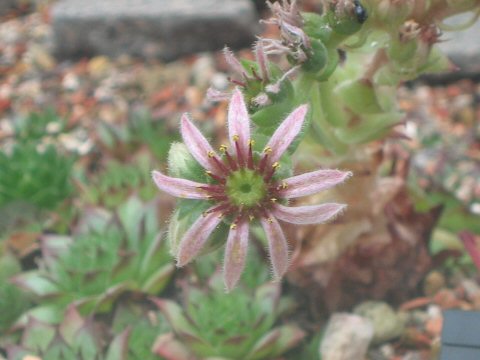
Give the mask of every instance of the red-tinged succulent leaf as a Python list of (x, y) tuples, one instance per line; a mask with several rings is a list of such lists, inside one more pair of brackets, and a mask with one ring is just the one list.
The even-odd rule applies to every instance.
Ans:
[(277, 307), (280, 296), (280, 284), (277, 282), (270, 282), (258, 287), (255, 293), (255, 301), (258, 305), (257, 306), (263, 309), (265, 313), (272, 313)]
[(49, 304), (51, 305), (44, 305), (32, 308), (23, 314), (14, 324), (13, 328), (22, 328), (26, 326), (30, 318), (34, 318), (40, 321), (51, 324), (55, 324), (59, 323), (62, 319), (63, 315), (63, 310), (56, 305)]
[(276, 342), (275, 341), (275, 346), (273, 351), (269, 356), (273, 358), (278, 356), (284, 353), (294, 347), (304, 338), (306, 334), (303, 330), (298, 327), (294, 325), (285, 325), (278, 328), (280, 334)]
[(72, 345), (75, 339), (76, 335), (83, 326), (84, 326), (85, 322), (79, 313), (75, 306), (71, 305), (66, 309), (65, 316), (59, 327), (60, 333), (65, 341), (70, 345)]
[(77, 332), (74, 344), (73, 346), (80, 359), (93, 359), (97, 360), (100, 352), (101, 347), (99, 343), (99, 339), (101, 338), (97, 332), (94, 323), (89, 319), (87, 319), (81, 329)]
[(40, 240), (41, 246), (42, 255), (42, 259), (48, 266), (52, 266), (56, 261), (60, 254), (61, 254), (68, 250), (73, 241), (72, 237), (57, 235), (43, 235)]
[(184, 317), (182, 308), (174, 302), (169, 300), (159, 299), (152, 298), (152, 301), (158, 306), (160, 310), (164, 315), (176, 333), (181, 333), (184, 335), (188, 334), (190, 337), (199, 339), (194, 328), (190, 321)]
[(29, 355), (29, 351), (17, 345), (10, 345), (9, 347), (8, 345), (6, 349), (7, 353), (7, 358), (13, 360), (23, 360), (25, 356)]
[(128, 356), (128, 342), (131, 331), (131, 328), (128, 327), (121, 333), (114, 338), (108, 349), (106, 360), (127, 360)]
[(59, 292), (59, 290), (53, 282), (49, 280), (45, 277), (41, 275), (39, 271), (31, 271), (22, 273), (11, 278), (11, 282), (23, 289), (34, 294), (35, 295), (41, 297), (57, 295)]
[(34, 318), (29, 318), (29, 319), (24, 332), (22, 336), (21, 343), (22, 346), (35, 352), (44, 352), (48, 347), (52, 340), (54, 339), (56, 331), (54, 327), (46, 323), (40, 321)]
[(265, 335), (255, 344), (247, 357), (249, 359), (254, 360), (266, 358), (266, 357), (271, 358), (269, 355), (275, 350), (276, 344), (281, 334), (280, 329), (276, 328)]
[(152, 352), (156, 354), (161, 356), (167, 360), (194, 360), (195, 358), (182, 343), (178, 341), (173, 333), (167, 333), (159, 336), (156, 340), (152, 348)]
[(141, 290), (151, 295), (157, 294), (166, 286), (174, 271), (176, 267), (171, 263), (160, 268), (147, 279), (142, 286)]

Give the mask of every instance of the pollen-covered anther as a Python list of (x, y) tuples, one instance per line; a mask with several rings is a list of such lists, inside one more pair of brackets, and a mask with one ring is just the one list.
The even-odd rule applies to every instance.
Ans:
[(275, 198), (271, 198), (270, 201), (273, 203), (275, 203), (279, 200)]
[(221, 151), (223, 153), (227, 152), (228, 148), (228, 146), (223, 144), (219, 147), (219, 151)]
[(239, 141), (239, 135), (236, 134), (232, 136), (232, 140), (235, 142)]
[(287, 189), (288, 188), (288, 184), (284, 181), (283, 181), (280, 186), (282, 190), (283, 189)]
[(249, 220), (252, 221), (256, 218), (252, 215), (249, 215)]
[(272, 164), (272, 169), (276, 170), (281, 167), (281, 164), (278, 162), (276, 162)]
[(248, 141), (248, 145), (252, 147), (255, 145), (255, 140), (251, 139)]
[(237, 228), (237, 224), (233, 223), (230, 225), (230, 229), (235, 230)]
[(267, 218), (267, 220), (270, 224), (273, 223), (273, 219), (271, 218)]
[(263, 151), (265, 154), (269, 154), (273, 151), (271, 147), (270, 146), (266, 146)]
[(214, 151), (208, 151), (207, 154), (209, 158), (213, 158), (215, 155)]

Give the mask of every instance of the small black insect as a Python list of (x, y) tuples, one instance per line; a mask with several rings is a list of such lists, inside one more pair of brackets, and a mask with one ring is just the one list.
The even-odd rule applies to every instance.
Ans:
[(367, 20), (368, 16), (366, 9), (362, 6), (359, 0), (354, 0), (355, 9), (354, 7), (355, 16), (357, 17), (358, 22), (362, 24), (363, 23)]

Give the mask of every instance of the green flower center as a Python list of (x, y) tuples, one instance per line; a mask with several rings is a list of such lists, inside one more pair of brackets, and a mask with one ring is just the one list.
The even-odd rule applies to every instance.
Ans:
[(237, 206), (252, 207), (260, 203), (265, 197), (267, 193), (267, 188), (263, 176), (257, 173), (256, 171), (247, 169), (241, 169), (231, 173), (228, 177), (226, 183), (226, 193), (233, 204)]

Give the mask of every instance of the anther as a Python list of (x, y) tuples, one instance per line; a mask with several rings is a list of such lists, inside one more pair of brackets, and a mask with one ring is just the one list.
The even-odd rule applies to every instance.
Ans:
[(288, 187), (288, 185), (284, 180), (281, 184), (281, 189), (287, 189)]
[(214, 151), (211, 151), (211, 150), (207, 152), (207, 154), (209, 158), (213, 158), (215, 155)]
[(275, 170), (276, 170), (281, 167), (280, 163), (276, 162), (272, 164), (272, 168)]
[(277, 201), (277, 199), (276, 198), (272, 198), (269, 200), (273, 203), (276, 203)]
[(271, 225), (273, 223), (273, 219), (271, 218), (267, 218), (267, 220)]
[(266, 146), (263, 151), (265, 154), (268, 154), (272, 152), (273, 151), (271, 147), (270, 146)]
[(239, 135), (236, 134), (232, 136), (233, 141), (235, 142), (239, 141)]
[(219, 150), (223, 153), (224, 153), (228, 150), (228, 146), (223, 144), (219, 147)]
[(237, 227), (238, 226), (234, 223), (232, 223), (230, 227), (230, 229), (235, 230)]

